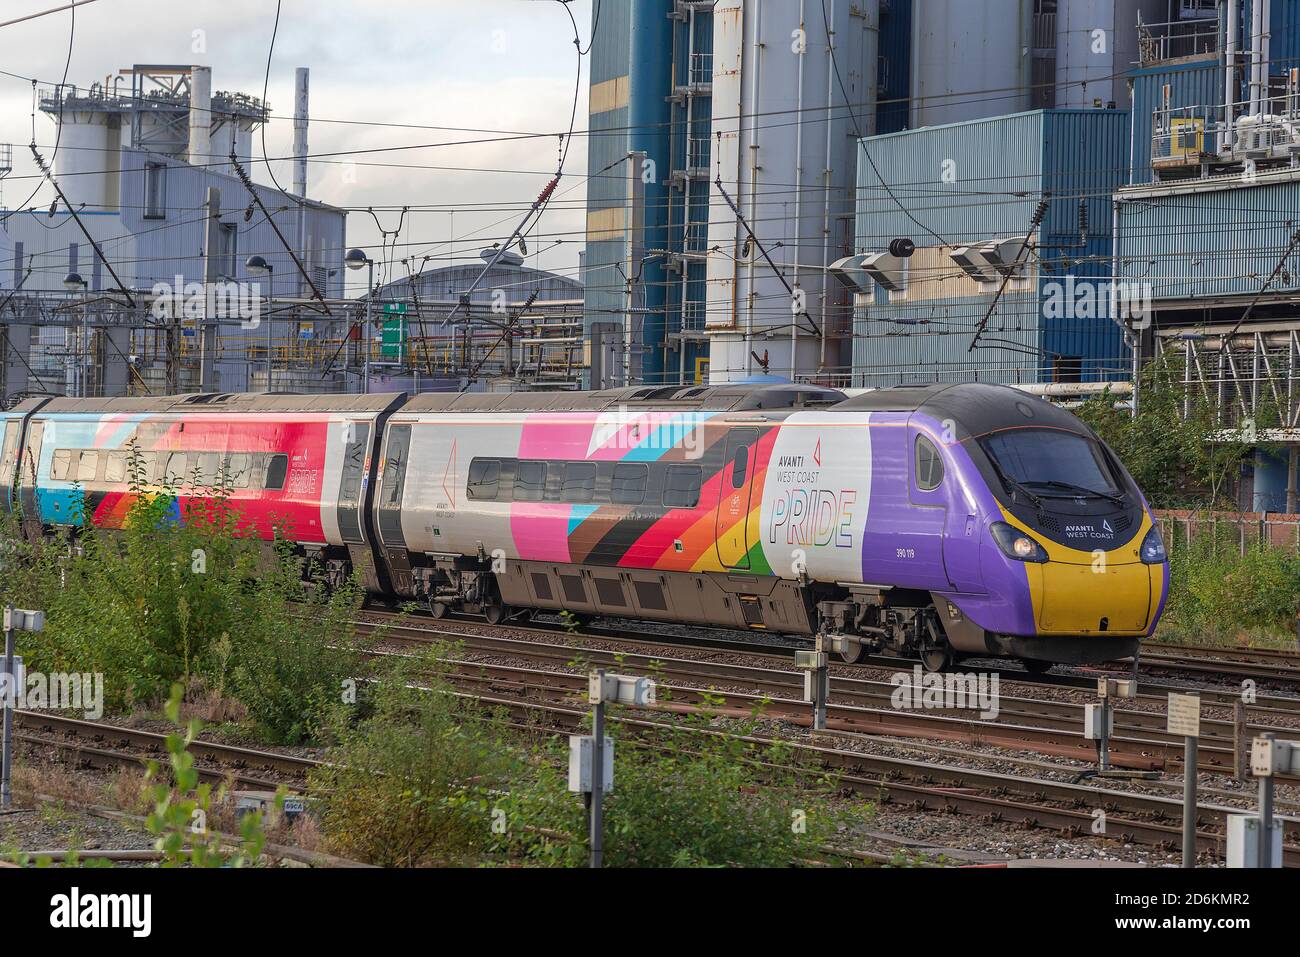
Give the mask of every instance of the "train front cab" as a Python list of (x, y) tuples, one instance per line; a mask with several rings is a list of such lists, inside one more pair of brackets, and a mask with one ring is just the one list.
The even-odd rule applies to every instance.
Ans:
[[(970, 608), (983, 629), (979, 641), (985, 652), (1043, 663), (1094, 664), (1136, 655), (1142, 640), (1154, 631), (1168, 591), (1168, 562), (1159, 532), (1139, 489), (1110, 450), (1076, 423), (1066, 427), (1044, 423), (996, 430), (979, 438), (977, 452), (994, 498), (983, 544), (985, 578), (1002, 599), (1000, 607)], [(960, 651), (973, 652), (971, 629), (959, 609), (961, 600), (947, 606), (946, 622)]]

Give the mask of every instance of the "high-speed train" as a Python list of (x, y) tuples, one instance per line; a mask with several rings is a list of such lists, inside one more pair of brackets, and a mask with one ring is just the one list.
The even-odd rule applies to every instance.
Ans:
[(305, 558), (306, 574), (328, 587), (354, 577), (378, 600), (425, 602), (434, 614), (469, 613), (496, 623), (537, 609), (824, 637), (848, 660), (882, 650), (917, 656), (932, 670), (968, 655), (1014, 657), (1037, 669), (1055, 663), (1093, 663), (1131, 656), (1156, 626), (1169, 587), (1167, 556), (1144, 497), (1115, 455), (1076, 416), (1009, 387), (968, 384), (881, 390), (854, 396), (802, 385), (649, 387), (595, 392), (333, 396), (202, 394), (162, 398), (30, 399), (5, 415), (0, 461), (0, 502), (22, 512), (28, 535), (91, 522), (104, 529), (122, 527), (136, 495), (172, 492), (180, 507), (223, 487), (254, 535), (290, 537)]

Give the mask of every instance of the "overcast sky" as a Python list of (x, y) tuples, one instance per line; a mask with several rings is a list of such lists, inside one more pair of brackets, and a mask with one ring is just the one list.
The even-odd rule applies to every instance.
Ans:
[[(497, 136), (472, 130), (554, 133), (568, 130), (578, 66), (571, 21), (558, 0), (284, 0), (267, 93), (274, 118), (267, 128), (266, 150), (279, 183), (289, 187), (291, 153), (294, 69), (311, 68), (311, 154), (421, 147), (390, 152), (325, 157), (309, 166), (309, 196), (355, 210), (348, 217), (348, 243), (368, 246), (379, 259), (380, 229), (364, 208), (413, 206), (398, 241), (397, 256), (447, 262), (454, 213), (457, 258), (464, 261), (493, 239), (504, 238), (553, 174), (559, 153), (557, 137), (461, 145), (429, 145)], [(98, 0), (76, 9), (76, 30), (67, 82), (86, 87), (136, 63), (208, 65), (213, 69), (213, 89), (261, 96), (276, 7), (275, 0)], [(560, 187), (538, 231), (564, 239), (563, 245), (539, 236), (528, 248), (545, 250), (528, 262), (575, 276), (584, 225), (586, 138), (575, 137)], [(63, 77), (72, 16), (66, 11), (0, 29), (0, 69), (53, 84)], [(0, 143), (14, 143), (14, 177), (3, 184), (3, 202), (10, 206), (23, 202), (33, 187), (30, 153), (32, 99), (30, 82), (0, 75)], [(0, 22), (61, 5), (65, 0), (2, 0)], [(36, 139), (49, 157), (56, 129), (52, 118), (36, 114)], [(591, 0), (570, 2), (585, 48), (589, 40)], [(587, 78), (584, 62), (575, 130), (586, 130)], [(254, 137), (254, 179), (269, 183), (259, 138)], [(401, 210), (375, 210), (384, 229), (396, 229)], [(437, 130), (361, 125), (378, 123), (465, 128)], [(398, 263), (393, 278), (406, 275)]]

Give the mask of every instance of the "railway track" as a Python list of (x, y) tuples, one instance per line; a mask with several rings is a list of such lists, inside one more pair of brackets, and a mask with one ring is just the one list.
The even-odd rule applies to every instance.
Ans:
[[(539, 715), (557, 731), (578, 730), (585, 712), (585, 676), (546, 668), (602, 664), (653, 674), (659, 679), (664, 710), (680, 714), (703, 710), (740, 717), (757, 712), (796, 724), (809, 724), (806, 702), (771, 697), (801, 686), (799, 674), (720, 662), (672, 659), (662, 655), (617, 652), (470, 631), (392, 621), (386, 624), (360, 623), (361, 629), (398, 645), (456, 641), (465, 651), (538, 661), (542, 669), (479, 661), (446, 659), (443, 663), (458, 694), (492, 708), (505, 708), (519, 720), (518, 728), (537, 731)], [(970, 753), (938, 744), (909, 745), (940, 759), (919, 761), (814, 745), (795, 745), (802, 753), (814, 755), (838, 775), (845, 789), (865, 795), (884, 794), (889, 802), (924, 810), (968, 813), (987, 819), (1055, 828), (1069, 835), (1089, 834), (1099, 810), (1107, 814), (1106, 834), (1167, 848), (1177, 847), (1181, 830), (1180, 785), (1151, 782), (1150, 787), (1167, 795), (1103, 788), (1044, 777), (1062, 768), (1023, 758), (1006, 760), (1018, 773), (1008, 774), (942, 763)], [(1094, 752), (1078, 733), (1055, 737), (1050, 729), (1012, 724), (979, 729), (967, 718), (925, 714), (926, 736), (959, 743), (1002, 743), (1023, 749), (1030, 743), (1063, 743), (1066, 755), (1090, 760)], [(881, 704), (891, 686), (883, 682), (837, 677), (832, 680), (831, 729), (839, 728), (844, 738), (896, 744), (900, 729), (883, 724), (880, 708), (835, 704), (840, 697)], [(1153, 749), (1161, 749), (1160, 762), (1167, 771), (1181, 765), (1173, 739), (1163, 732), (1164, 715), (1151, 712), (1121, 712), (1145, 738), (1126, 742), (1122, 733), (1116, 739), (1124, 747), (1134, 744), (1135, 763), (1151, 760)], [(1204, 788), (1198, 821), (1198, 847), (1222, 855), (1227, 815), (1244, 809), (1208, 800), (1243, 799), (1240, 793)], [(1208, 719), (1201, 751), (1202, 771), (1208, 759), (1224, 770), (1232, 769), (1231, 721)], [(1032, 709), (1039, 706), (1079, 728), (1082, 706), (1071, 702), (1003, 698), (1005, 702)], [(1287, 849), (1287, 866), (1300, 866), (1300, 846)], [(1300, 841), (1300, 821), (1288, 823), (1288, 840)], [(1300, 805), (1283, 801), (1279, 813), (1300, 813)], [(735, 685), (747, 685), (757, 693), (747, 694), (728, 690)], [(589, 631), (569, 637), (611, 639)], [(699, 693), (714, 689), (709, 702), (702, 705)], [(650, 729), (663, 724), (646, 718), (639, 725)], [(898, 720), (898, 712), (887, 712), (888, 720)]]
[[(802, 674), (788, 670), (789, 658), (750, 649), (745, 654), (772, 660), (771, 668), (721, 662), (677, 659), (649, 651), (619, 653), (550, 642), (557, 633), (544, 629), (510, 629), (536, 638), (500, 636), (435, 624), (428, 626), (394, 618), (385, 624), (363, 621), (353, 623), (358, 632), (396, 644), (426, 645), (439, 641), (455, 642), (469, 652), (523, 659), (561, 668), (582, 658), (587, 664), (621, 665), (677, 683), (678, 701), (689, 702), (691, 693), (725, 687), (752, 692), (729, 691), (729, 700), (751, 710), (763, 705), (767, 715), (807, 725), (809, 707), (802, 699)], [(1095, 745), (1082, 737), (1084, 703), (1019, 696), (1001, 691), (997, 719), (979, 720), (968, 711), (930, 709), (920, 712), (894, 709), (891, 698), (896, 686), (890, 682), (833, 675), (831, 682), (831, 726), (842, 730), (1022, 748), (1088, 761), (1095, 758)], [(1138, 709), (1118, 709), (1110, 759), (1116, 766), (1150, 770), (1181, 768), (1183, 741), (1165, 731), (1164, 695), (1143, 692), (1136, 701)], [(1203, 722), (1199, 764), (1203, 771), (1231, 774), (1235, 769), (1234, 754), (1255, 734), (1270, 731), (1283, 735), (1298, 733), (1276, 722), (1300, 715), (1288, 708), (1271, 708), (1267, 703), (1250, 708), (1253, 717), (1241, 742), (1230, 711), (1220, 716), (1209, 710)], [(582, 675), (553, 675), (543, 678), (491, 664), (477, 666), (480, 684), (547, 682), (552, 690), (567, 683), (579, 692)], [(624, 641), (600, 632), (583, 632), (569, 637)], [(1236, 698), (1226, 696), (1206, 703), (1223, 712)], [(461, 681), (473, 681), (473, 667), (458, 665)], [(631, 639), (644, 645), (644, 635)], [(1095, 689), (1095, 681), (1080, 686)]]
[[(145, 766), (151, 759), (165, 765), (168, 759), (165, 734), (70, 718), (49, 712), (15, 711), (15, 740), (30, 747), (53, 749), (73, 764), (104, 769)], [(189, 746), (201, 779), (213, 783), (229, 779), (243, 789), (273, 791), (282, 784), (302, 789), (309, 771), (321, 763), (313, 759), (199, 740)]]
[[(925, 744), (932, 756), (923, 760), (826, 746), (833, 737), (821, 736), (816, 743), (781, 742), (797, 758), (787, 770), (832, 774), (844, 791), (903, 808), (970, 815), (992, 822), (1013, 822), (1081, 837), (1095, 833), (1100, 814), (1104, 814), (1104, 836), (1167, 849), (1177, 848), (1180, 837), (1181, 801), (1174, 797), (1060, 781), (1033, 772), (1032, 762), (1021, 761), (1022, 773), (1010, 774), (939, 761), (943, 747)], [(466, 661), (455, 663), (456, 694), (479, 708), (504, 709), (519, 730), (536, 734), (580, 730), (588, 709), (573, 700), (584, 684), (581, 675)], [(99, 767), (138, 766), (151, 759), (165, 760), (165, 734), (33, 712), (18, 712), (18, 739), (30, 746), (56, 749), (70, 762)], [(241, 787), (268, 791), (282, 784), (300, 786), (317, 760), (198, 740), (191, 746), (202, 778), (211, 781), (230, 777)], [(1239, 809), (1217, 804), (1201, 804), (1198, 814), (1198, 847), (1201, 852), (1222, 855), (1227, 815)], [(609, 655), (610, 663), (632, 667), (657, 660), (660, 675), (679, 664), (644, 656), (644, 662), (609, 653), (522, 641), (540, 655)], [(619, 720), (634, 735), (650, 734), (673, 722), (672, 714), (635, 713)], [(405, 630), (409, 641), (425, 643), (454, 635), (450, 629), (426, 629), (407, 625), (380, 629), (387, 639)], [(1284, 858), (1287, 866), (1300, 866), (1300, 821), (1289, 820)], [(778, 700), (765, 693), (739, 698), (729, 692), (727, 706), (742, 715), (762, 701), (769, 707)], [(670, 685), (666, 711), (694, 710), (698, 706), (676, 699), (697, 690)], [(869, 721), (846, 709), (844, 719), (854, 739), (864, 739)], [(465, 638), (503, 654), (502, 645), (462, 632)], [(733, 682), (744, 675), (741, 665), (715, 671)], [(784, 699), (791, 712), (782, 719), (795, 720), (794, 709), (808, 710), (805, 703)], [(727, 733), (673, 724), (683, 734)], [(766, 674), (774, 689), (793, 677)], [(869, 697), (877, 692), (845, 685), (846, 689)], [(680, 666), (693, 669), (710, 663), (689, 661)], [(757, 744), (771, 743), (775, 738), (751, 738)], [(959, 725), (970, 722), (940, 716)]]
[[(365, 614), (392, 622), (427, 621), (432, 628), (487, 627), (523, 633), (621, 642), (670, 650), (676, 647), (738, 653), (793, 661), (796, 651), (810, 647), (806, 641), (757, 640), (742, 633), (710, 628), (692, 628), (689, 632), (612, 626), (590, 627), (574, 631), (558, 623), (534, 619), (528, 623), (511, 622), (497, 626), (486, 626), (481, 619), (457, 616), (437, 620), (420, 611), (414, 616), (367, 607)], [(1141, 686), (1163, 700), (1169, 692), (1188, 692), (1187, 686), (1150, 677), (1152, 671), (1191, 673), (1199, 680), (1230, 677), (1251, 678), (1262, 684), (1274, 683), (1294, 695), (1276, 695), (1257, 690), (1260, 711), (1300, 715), (1300, 654), (1294, 670), (1286, 665), (1270, 666), (1266, 661), (1253, 669), (1248, 661), (1225, 662), (1229, 668), (1219, 667), (1219, 661), (1184, 661), (1176, 654), (1166, 654), (1162, 649), (1171, 648), (1180, 652), (1186, 646), (1154, 644), (1144, 646), (1139, 666), (1148, 672)], [(998, 675), (1004, 681), (1089, 690), (1094, 690), (1098, 675), (1130, 676), (1134, 670), (1130, 661), (1035, 675), (1016, 665), (999, 664), (993, 659), (971, 659), (970, 666), (960, 665), (958, 669)], [(852, 665), (832, 661), (833, 668), (910, 670), (919, 660), (887, 655), (872, 655)], [(1196, 687), (1204, 703), (1231, 707), (1240, 697), (1240, 690)], [(1219, 651), (1201, 648), (1200, 652)]]
[[(1180, 799), (1030, 777), (782, 740), (782, 746), (800, 759), (798, 763), (771, 767), (773, 771), (830, 773), (843, 790), (883, 804), (932, 812), (973, 815), (987, 821), (1053, 829), (1071, 837), (1094, 835), (1171, 850), (1180, 846), (1182, 803)], [(518, 730), (534, 734), (581, 731), (587, 713), (585, 707), (460, 691), (455, 693), (478, 707), (509, 712)], [(1241, 809), (1202, 803), (1197, 808), (1197, 853), (1225, 854), (1226, 816)], [(1286, 820), (1285, 866), (1300, 868), (1300, 821)], [(641, 717), (619, 717), (620, 724), (634, 734), (650, 734), (665, 729), (665, 722)], [(679, 733), (704, 735), (727, 733), (710, 729), (674, 726)], [(750, 736), (746, 741), (761, 746), (773, 743), (773, 739)]]

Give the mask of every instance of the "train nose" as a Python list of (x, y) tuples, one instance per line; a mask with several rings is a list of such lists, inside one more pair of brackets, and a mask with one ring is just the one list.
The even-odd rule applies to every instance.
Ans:
[(1040, 632), (1078, 634), (1146, 632), (1154, 606), (1153, 596), (1158, 584), (1152, 579), (1163, 571), (1160, 567), (1134, 562), (1120, 564), (1102, 559), (1109, 553), (1104, 553), (1087, 565), (1053, 561), (1034, 567), (1041, 578), (1038, 608), (1038, 625)]

